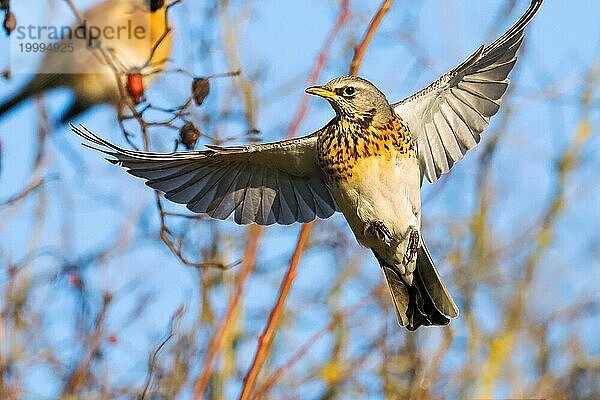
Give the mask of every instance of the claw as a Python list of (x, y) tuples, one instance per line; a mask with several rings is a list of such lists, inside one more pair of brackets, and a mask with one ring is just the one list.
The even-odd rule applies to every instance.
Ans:
[(409, 264), (413, 262), (416, 258), (417, 252), (420, 242), (420, 235), (418, 230), (412, 226), (409, 228), (408, 239), (409, 239), (408, 243), (405, 257), (406, 259), (406, 263)]
[(382, 221), (373, 221), (366, 225), (363, 233), (369, 232), (371, 234), (375, 236), (379, 239), (383, 241), (388, 245), (394, 242), (395, 240), (391, 233)]

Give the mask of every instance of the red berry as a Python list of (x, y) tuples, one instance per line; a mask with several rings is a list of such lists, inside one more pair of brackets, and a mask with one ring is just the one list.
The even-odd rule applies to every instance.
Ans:
[(118, 343), (118, 339), (117, 335), (113, 333), (113, 334), (108, 335), (107, 340), (111, 345), (114, 345)]
[(70, 271), (72, 272), (68, 272), (67, 277), (69, 284), (73, 286), (78, 288), (82, 287), (83, 283), (80, 276), (76, 272)]
[(140, 102), (144, 94), (144, 90), (143, 79), (142, 75), (138, 72), (128, 74), (127, 81), (127, 88), (130, 95), (136, 104)]

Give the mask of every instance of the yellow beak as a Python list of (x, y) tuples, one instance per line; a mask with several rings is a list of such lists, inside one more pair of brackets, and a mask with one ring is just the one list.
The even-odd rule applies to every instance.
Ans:
[(332, 91), (323, 86), (314, 86), (307, 88), (305, 91), (306, 93), (322, 97), (327, 99), (329, 98), (333, 98), (336, 94)]

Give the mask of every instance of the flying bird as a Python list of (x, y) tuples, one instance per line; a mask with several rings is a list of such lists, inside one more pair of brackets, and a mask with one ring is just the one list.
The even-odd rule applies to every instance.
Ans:
[[(68, 122), (93, 106), (105, 103), (118, 106), (121, 100), (121, 93), (115, 75), (115, 68), (119, 71), (122, 88), (127, 92), (128, 79), (136, 82), (136, 88), (150, 85), (157, 77), (157, 73), (143, 74), (143, 66), (155, 73), (163, 67), (171, 52), (172, 33), (165, 35), (167, 22), (166, 15), (167, 3), (162, 0), (105, 0), (84, 12), (82, 18), (85, 23), (70, 27), (71, 38), (66, 32), (55, 48), (61, 51), (47, 51), (36, 74), (21, 90), (0, 104), (0, 118), (28, 99), (54, 89), (63, 87), (72, 90), (73, 100), (60, 117), (61, 123)], [(113, 65), (109, 65), (103, 55), (90, 49), (92, 30), (100, 30), (105, 33), (98, 38), (105, 49)], [(84, 39), (77, 39), (83, 35), (76, 30), (82, 27), (87, 27), (89, 36)], [(134, 100), (139, 100), (140, 93), (133, 93)], [(144, 29), (143, 34), (138, 31), (131, 32), (132, 29)]]
[(424, 177), (433, 183), (480, 141), (480, 135), (498, 110), (509, 83), (508, 76), (515, 64), (526, 26), (538, 12), (543, 0), (533, 0), (525, 13), (506, 33), (489, 45), (480, 47), (460, 65), (421, 91), (397, 103), (390, 104), (383, 93), (370, 82), (357, 76), (346, 76), (334, 79), (325, 85), (309, 87), (306, 92), (326, 99), (335, 111), (335, 116), (327, 125), (308, 136), (271, 143), (231, 147), (207, 146), (207, 150), (171, 153), (155, 153), (123, 149), (99, 137), (84, 127), (71, 126), (76, 133), (91, 143), (90, 147), (112, 156), (110, 161), (126, 168), (130, 174), (145, 179), (148, 186), (164, 192), (167, 199), (185, 205), (192, 211), (224, 220), (233, 214), (235, 223), (260, 225), (306, 223), (318, 218), (327, 218), (337, 211), (342, 212), (359, 243), (372, 250), (380, 265), (391, 292), (399, 324), (410, 330), (429, 325), (445, 325), (458, 316), (459, 311), (434, 265), (421, 233), (421, 188)]

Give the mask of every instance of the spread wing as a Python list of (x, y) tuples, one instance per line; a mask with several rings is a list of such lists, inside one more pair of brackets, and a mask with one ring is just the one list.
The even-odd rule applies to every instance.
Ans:
[(204, 213), (218, 219), (227, 219), (233, 212), (235, 222), (239, 224), (256, 223), (262, 225), (269, 225), (274, 223), (287, 224), (313, 221), (316, 217), (327, 218), (336, 211), (335, 203), (322, 177), (318, 164), (316, 145), (317, 133), (305, 137), (266, 144), (231, 147), (210, 146), (208, 150), (172, 153), (155, 153), (123, 149), (99, 137), (85, 127), (72, 127), (72, 131), (93, 144), (86, 146), (114, 157), (110, 162), (125, 167), (130, 174), (146, 179), (146, 185), (165, 193), (166, 198), (177, 203), (184, 204), (193, 212)]
[(502, 97), (506, 91), (509, 83), (508, 75), (515, 65), (517, 58), (516, 54), (523, 41), (525, 28), (539, 10), (543, 0), (533, 0), (524, 14), (507, 32), (491, 44), (481, 47), (458, 67), (446, 74), (423, 90), (392, 106), (397, 114), (407, 123), (417, 141), (418, 152), (422, 171), (430, 182), (434, 182), (445, 173), (473, 147), (479, 142), (481, 132), (488, 126), (490, 119), (499, 109)]

